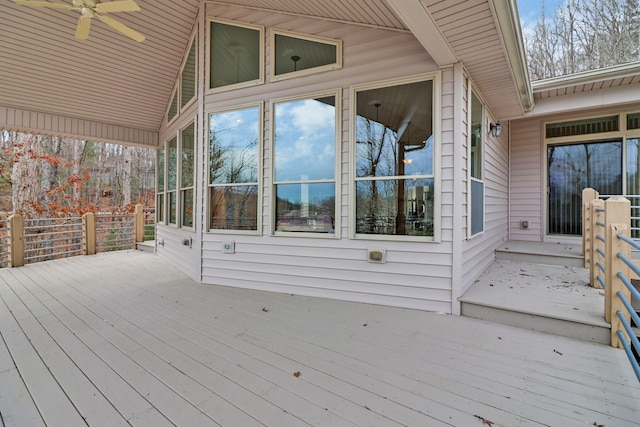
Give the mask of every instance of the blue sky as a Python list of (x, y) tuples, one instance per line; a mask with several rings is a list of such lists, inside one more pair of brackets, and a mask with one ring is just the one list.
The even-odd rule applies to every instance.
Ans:
[(545, 14), (548, 16), (552, 15), (565, 0), (517, 0), (517, 4), (522, 26), (524, 28), (532, 24), (542, 13), (543, 4), (544, 2)]

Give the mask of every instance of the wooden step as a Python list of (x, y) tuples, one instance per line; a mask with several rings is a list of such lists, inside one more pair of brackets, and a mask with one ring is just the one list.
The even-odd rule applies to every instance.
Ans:
[(146, 241), (142, 242), (137, 242), (136, 245), (136, 249), (141, 251), (153, 253), (155, 252), (155, 241)]
[(610, 344), (610, 325), (604, 322), (604, 291), (588, 287), (588, 270), (583, 268), (540, 264), (520, 261), (498, 260), (460, 297), (462, 315), (487, 321), (598, 343)]
[(571, 267), (584, 267), (584, 258), (582, 254), (581, 243), (572, 244), (566, 243), (533, 242), (515, 241), (509, 241), (496, 250), (496, 259), (525, 262), (550, 265), (557, 265)]

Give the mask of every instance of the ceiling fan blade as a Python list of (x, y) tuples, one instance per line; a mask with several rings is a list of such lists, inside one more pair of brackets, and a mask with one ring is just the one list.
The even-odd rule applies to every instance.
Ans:
[(99, 3), (95, 6), (95, 10), (100, 13), (121, 12), (129, 12), (140, 11), (140, 8), (134, 0), (120, 0), (116, 1), (112, 1), (104, 3)]
[(145, 36), (133, 29), (120, 22), (115, 19), (108, 16), (97, 15), (101, 21), (124, 34), (136, 41), (141, 42), (145, 40)]
[(15, 4), (24, 6), (35, 7), (43, 7), (52, 8), (65, 9), (69, 10), (74, 9), (74, 6), (66, 4), (60, 3), (53, 3), (45, 1), (41, 1), (19, 0), (13, 0)]
[(91, 18), (83, 17), (81, 16), (78, 21), (75, 37), (77, 39), (84, 40), (88, 39), (91, 23)]

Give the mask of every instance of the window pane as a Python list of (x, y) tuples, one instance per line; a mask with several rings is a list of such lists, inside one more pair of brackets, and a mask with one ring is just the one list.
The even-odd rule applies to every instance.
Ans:
[(174, 119), (177, 115), (178, 111), (178, 106), (177, 91), (173, 93), (170, 103), (169, 109), (167, 115), (167, 121), (169, 122)]
[(159, 193), (164, 192), (165, 188), (165, 152), (164, 145), (158, 150), (157, 159), (157, 192)]
[(548, 234), (557, 234), (581, 235), (582, 190), (588, 187), (593, 188), (603, 195), (621, 194), (622, 188), (622, 143), (618, 141), (608, 142), (548, 146), (547, 151), (549, 193), (548, 198)]
[(357, 92), (356, 144), (356, 177), (368, 177), (433, 175), (433, 151), (432, 80), (410, 84), (380, 88)]
[(302, 184), (281, 184), (276, 186), (276, 231), (301, 232), (330, 233), (335, 232), (335, 183), (320, 183), (310, 184), (304, 183)]
[(275, 34), (275, 74), (278, 75), (337, 63), (337, 49), (336, 45), (287, 36), (280, 34)]
[(168, 142), (167, 152), (168, 154), (167, 163), (168, 161), (168, 183), (167, 190), (175, 190), (177, 183), (177, 138), (174, 138)]
[(194, 203), (193, 205), (194, 194), (193, 189), (182, 190), (182, 226), (187, 227), (193, 227), (193, 223)]
[(585, 119), (573, 121), (556, 123), (551, 123), (546, 125), (546, 138), (550, 138), (582, 135), (618, 131), (619, 129), (619, 116), (608, 116), (610, 117), (605, 117), (589, 119)]
[(292, 101), (275, 104), (275, 181), (282, 181), (333, 180), (335, 165), (336, 123), (335, 96), (322, 98)]
[(260, 63), (261, 55), (260, 50), (261, 32), (254, 29), (224, 24), (211, 21), (210, 84), (211, 89), (249, 81), (260, 79)]
[(158, 194), (157, 196), (156, 209), (156, 213), (157, 221), (160, 222), (164, 222), (165, 218), (164, 203), (164, 194)]
[(183, 129), (181, 133), (182, 149), (181, 154), (182, 172), (181, 187), (184, 188), (192, 187), (194, 178), (194, 158), (195, 136), (195, 124), (191, 123), (187, 128)]
[(629, 130), (636, 129), (640, 129), (640, 113), (636, 113), (632, 114), (628, 114), (627, 117), (627, 129)]
[(474, 93), (472, 91), (471, 108), (471, 133), (470, 137), (471, 143), (471, 177), (478, 179), (482, 179), (482, 145), (483, 129), (482, 125), (483, 119), (483, 106)]
[(356, 185), (356, 232), (364, 234), (399, 235), (433, 236), (434, 183), (433, 179), (413, 179), (409, 180), (380, 180), (358, 181)]
[(209, 170), (211, 184), (228, 183), (250, 183), (258, 181), (259, 116), (259, 107), (214, 114), (210, 115), (210, 144), (209, 153), (210, 157)]
[(169, 224), (176, 224), (177, 214), (177, 193), (175, 191), (167, 193), (169, 201)]
[(236, 186), (214, 187), (210, 188), (211, 217), (210, 224), (210, 229), (249, 230), (257, 230), (258, 187), (254, 185), (247, 185), (245, 186)]
[(196, 89), (196, 42), (194, 40), (189, 51), (181, 77), (181, 108), (185, 106), (195, 95)]

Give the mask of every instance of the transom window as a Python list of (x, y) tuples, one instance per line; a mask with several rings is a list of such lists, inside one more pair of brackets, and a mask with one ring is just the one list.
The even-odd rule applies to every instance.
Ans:
[(338, 98), (337, 93), (326, 96), (277, 102), (273, 103), (274, 119), (274, 167), (275, 223), (274, 228), (277, 232), (335, 233), (336, 209), (336, 182), (335, 173), (338, 112), (336, 105)]
[(274, 29), (271, 33), (273, 50), (271, 63), (272, 67), (272, 80), (274, 80), (340, 68), (342, 64), (342, 46), (339, 40), (308, 36)]
[(231, 230), (258, 231), (258, 219), (259, 191), (258, 186), (260, 149), (261, 109), (258, 105), (247, 108), (210, 114), (209, 119), (209, 199), (210, 207), (209, 230)]
[(355, 152), (355, 235), (426, 236), (434, 238), (434, 223), (437, 219), (435, 194), (436, 184), (434, 161), (436, 145), (434, 138), (434, 81), (430, 79), (380, 87), (364, 88), (355, 90)]
[(225, 21), (210, 21), (209, 34), (210, 40), (208, 85), (209, 89), (228, 89), (232, 87), (245, 86), (263, 82), (263, 27), (245, 24), (241, 25)]

